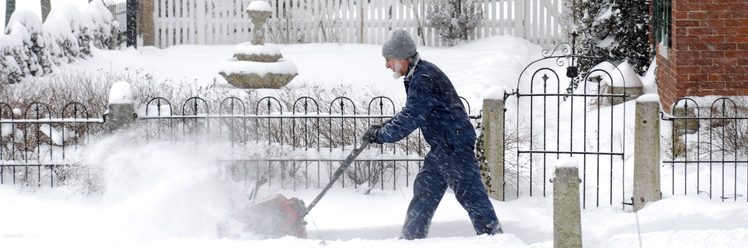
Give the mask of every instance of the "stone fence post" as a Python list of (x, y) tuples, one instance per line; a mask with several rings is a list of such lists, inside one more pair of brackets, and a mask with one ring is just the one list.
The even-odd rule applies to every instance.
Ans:
[(656, 201), (661, 199), (660, 176), (660, 116), (659, 97), (655, 94), (648, 94), (637, 98), (636, 107), (635, 140), (634, 182), (633, 197), (633, 208), (636, 212), (647, 204), (645, 203)]
[(494, 99), (487, 97), (483, 99), (482, 122), (482, 134), (485, 162), (484, 167), (488, 169), (489, 174), (489, 178), (484, 178), (484, 183), (491, 198), (498, 200), (504, 200), (504, 110), (505, 106), (504, 97), (504, 90), (502, 89), (496, 92)]
[(112, 84), (109, 96), (109, 101), (104, 126), (105, 131), (110, 133), (130, 126), (134, 123), (136, 117), (134, 107), (131, 89), (129, 83), (121, 81), (119, 81)]
[(553, 239), (554, 243), (554, 248), (582, 248), (581, 216), (579, 187), (580, 181), (578, 173), (578, 161), (573, 158), (560, 159), (556, 164), (553, 181), (553, 221), (554, 235)]

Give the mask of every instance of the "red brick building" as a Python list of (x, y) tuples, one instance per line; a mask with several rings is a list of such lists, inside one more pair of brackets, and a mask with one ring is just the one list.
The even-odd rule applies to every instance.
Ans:
[(652, 38), (657, 46), (657, 81), (661, 102), (668, 111), (674, 101), (681, 97), (688, 96), (727, 95), (748, 95), (748, 0), (654, 0), (652, 10), (654, 14), (654, 34)]

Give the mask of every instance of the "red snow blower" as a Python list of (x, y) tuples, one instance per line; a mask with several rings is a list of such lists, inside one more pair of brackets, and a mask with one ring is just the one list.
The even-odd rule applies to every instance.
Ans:
[[(300, 238), (306, 238), (306, 221), (303, 219), (327, 192), (348, 167), (352, 164), (354, 160), (370, 143), (367, 141), (363, 141), (360, 147), (353, 150), (341, 164), (335, 172), (330, 181), (306, 208), (303, 200), (296, 198), (287, 198), (282, 195), (277, 195), (260, 203), (249, 206), (245, 211), (245, 216), (247, 221), (247, 225), (245, 230), (251, 233), (271, 237), (294, 236)], [(253, 196), (256, 192), (256, 188), (252, 193)]]

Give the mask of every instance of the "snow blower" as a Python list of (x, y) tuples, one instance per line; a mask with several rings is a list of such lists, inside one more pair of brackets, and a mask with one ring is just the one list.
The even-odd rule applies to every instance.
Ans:
[(360, 147), (354, 149), (341, 164), (335, 172), (331, 180), (307, 207), (302, 200), (297, 198), (287, 198), (282, 195), (276, 195), (257, 204), (249, 206), (244, 212), (247, 225), (245, 230), (251, 233), (271, 237), (294, 236), (300, 238), (306, 238), (306, 223), (304, 218), (326, 193), (351, 164), (354, 160), (370, 143), (364, 140)]

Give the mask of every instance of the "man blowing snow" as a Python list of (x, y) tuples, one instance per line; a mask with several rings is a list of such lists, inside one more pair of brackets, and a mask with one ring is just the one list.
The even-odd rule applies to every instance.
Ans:
[(478, 235), (502, 233), (502, 229), (480, 178), (478, 163), (474, 153), (476, 134), (461, 101), (448, 77), (435, 65), (420, 58), (414, 42), (408, 33), (402, 30), (396, 30), (382, 48), (382, 54), (386, 61), (386, 67), (392, 70), (395, 78), (404, 77), (404, 84), (407, 96), (405, 107), (390, 120), (382, 125), (372, 125), (364, 135), (364, 139), (373, 143), (394, 143), (406, 137), (419, 127), (431, 149), (426, 156), (423, 167), (417, 175), (414, 184), (414, 194), (407, 211), (401, 238), (411, 240), (427, 237), (430, 223), (438, 205), (448, 187), (452, 189), (458, 201), (467, 212)]

